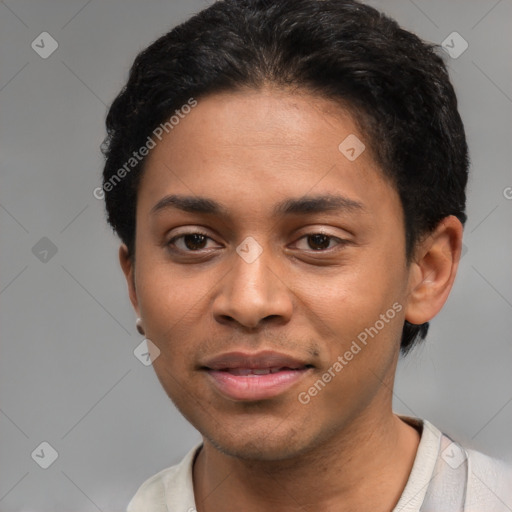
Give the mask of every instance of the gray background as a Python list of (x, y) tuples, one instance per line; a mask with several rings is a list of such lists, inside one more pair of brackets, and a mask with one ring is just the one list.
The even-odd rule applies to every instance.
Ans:
[[(102, 160), (98, 147), (103, 139), (106, 108), (123, 85), (134, 56), (157, 37), (207, 4), (203, 1), (6, 0), (0, 3), (0, 76), (1, 154), (0, 227), (2, 250), (0, 273), (1, 336), (0, 380), (0, 511), (121, 511), (139, 486), (150, 475), (177, 462), (201, 436), (179, 415), (162, 390), (152, 370), (133, 356), (133, 349), (141, 342), (117, 258), (118, 242), (105, 224), (103, 206), (91, 193), (100, 183)], [(398, 412), (426, 418), (459, 440), (490, 454), (512, 460), (511, 428), (512, 424), (511, 347), (512, 314), (512, 229), (511, 172), (511, 0), (491, 1), (371, 1), (425, 39), (439, 43), (456, 30), (470, 45), (458, 59), (448, 59), (471, 149), (472, 171), (468, 199), (469, 220), (464, 233), (466, 249), (455, 286), (446, 307), (432, 324), (428, 342), (400, 364), (394, 403)], [(45, 60), (31, 48), (31, 42), (45, 30), (57, 40), (59, 48)], [(56, 461), (45, 471), (30, 456), (43, 440), (51, 444), (58, 453)], [(44, 254), (49, 245), (46, 236), (58, 251)]]

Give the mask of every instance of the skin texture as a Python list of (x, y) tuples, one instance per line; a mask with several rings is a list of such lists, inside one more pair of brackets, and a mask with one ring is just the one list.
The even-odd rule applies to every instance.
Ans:
[[(412, 264), (406, 263), (403, 213), (398, 194), (371, 157), (371, 145), (347, 111), (331, 101), (308, 94), (267, 87), (261, 90), (224, 93), (198, 99), (198, 105), (149, 153), (138, 193), (135, 265), (122, 244), (119, 254), (133, 307), (142, 320), (146, 335), (161, 351), (153, 365), (160, 382), (179, 410), (202, 435), (205, 443), (194, 465), (194, 490), (198, 511), (263, 511), (275, 506), (280, 510), (390, 511), (398, 500), (411, 470), (419, 440), (418, 432), (392, 414), (392, 391), (404, 319), (420, 324), (431, 319), (442, 308), (453, 283), (460, 254), (462, 226), (455, 217), (446, 217), (436, 230), (419, 243)], [(216, 390), (201, 367), (208, 358), (233, 350), (252, 352), (275, 349), (315, 366), (298, 383), (277, 397), (252, 402), (228, 399)], [(402, 308), (307, 405), (299, 402), (298, 394), (309, 389), (350, 347), (358, 334), (374, 324), (397, 302)], [(274, 216), (271, 209), (281, 200), (336, 193), (361, 203), (362, 208)], [(172, 207), (152, 215), (153, 206), (168, 194), (207, 197), (224, 205), (228, 216), (185, 212)], [(353, 162), (346, 158), (337, 147), (349, 134), (355, 134), (368, 148)], [(248, 264), (235, 250), (250, 235), (263, 248), (258, 260)], [(167, 246), (174, 236), (199, 231), (209, 236), (200, 242), (182, 238)], [(331, 236), (320, 251), (307, 236), (320, 232)]]

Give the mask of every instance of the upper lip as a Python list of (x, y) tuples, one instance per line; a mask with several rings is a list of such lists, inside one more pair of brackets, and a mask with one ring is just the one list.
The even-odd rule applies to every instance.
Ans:
[(312, 366), (304, 361), (288, 355), (272, 351), (263, 351), (255, 353), (233, 352), (223, 353), (212, 358), (206, 361), (201, 367), (214, 370), (219, 370), (239, 368), (258, 369), (274, 368), (279, 367), (285, 367), (293, 369), (308, 367)]

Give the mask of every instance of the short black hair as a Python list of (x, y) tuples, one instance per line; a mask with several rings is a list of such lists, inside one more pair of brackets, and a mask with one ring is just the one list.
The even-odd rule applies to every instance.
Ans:
[[(463, 124), (457, 108), (456, 94), (449, 78), (439, 45), (425, 42), (376, 9), (354, 0), (220, 0), (209, 6), (158, 39), (137, 56), (130, 71), (127, 83), (111, 105), (106, 119), (107, 135), (101, 148), (106, 159), (103, 175), (103, 185), (108, 221), (127, 247), (131, 258), (135, 256), (135, 243), (137, 190), (145, 159), (133, 160), (133, 152), (143, 146), (155, 129), (186, 104), (211, 94), (248, 88), (257, 90), (268, 84), (284, 88), (305, 91), (337, 102), (352, 113), (375, 160), (397, 189), (404, 212), (407, 262), (411, 261), (414, 247), (420, 238), (434, 229), (445, 216), (454, 215), (464, 224), (469, 159)], [(417, 340), (425, 339), (429, 324), (413, 325), (406, 321), (402, 332), (401, 351), (405, 355)], [(132, 157), (133, 170), (126, 166)]]

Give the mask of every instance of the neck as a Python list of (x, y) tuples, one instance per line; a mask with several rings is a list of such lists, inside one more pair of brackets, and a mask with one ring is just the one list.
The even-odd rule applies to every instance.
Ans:
[(326, 512), (373, 511), (389, 511), (396, 505), (405, 486), (413, 464), (419, 441), (419, 433), (390, 412), (374, 421), (361, 417), (323, 443), (294, 458), (282, 461), (243, 460), (226, 455), (218, 450), (206, 439), (194, 465), (193, 474), (195, 499), (198, 512), (232, 512), (237, 511), (254, 512), (276, 507), (282, 512), (295, 511), (300, 508)]

